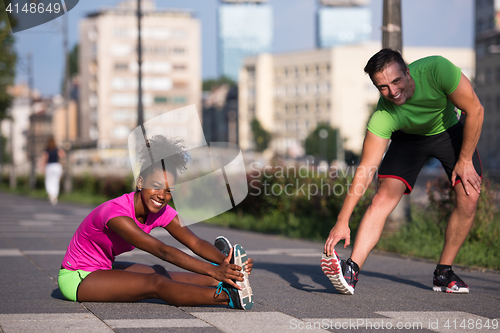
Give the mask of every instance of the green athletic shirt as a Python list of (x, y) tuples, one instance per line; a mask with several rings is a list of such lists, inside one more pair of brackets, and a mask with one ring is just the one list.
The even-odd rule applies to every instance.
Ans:
[(376, 110), (369, 120), (368, 130), (379, 137), (389, 139), (394, 131), (400, 130), (406, 133), (426, 136), (435, 135), (443, 132), (458, 122), (455, 111), (455, 107), (447, 97), (457, 88), (461, 77), (461, 70), (448, 60), (440, 56), (431, 56), (415, 61), (409, 65), (410, 73), (415, 82), (415, 91), (412, 97), (406, 101), (404, 105), (398, 106), (381, 96), (378, 102)]

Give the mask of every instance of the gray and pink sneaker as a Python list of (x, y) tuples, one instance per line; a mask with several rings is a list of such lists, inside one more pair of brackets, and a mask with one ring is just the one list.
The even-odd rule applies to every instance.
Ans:
[(324, 253), (321, 260), (321, 266), (322, 270), (332, 283), (337, 291), (342, 294), (353, 295), (355, 286), (358, 281), (359, 266), (349, 258), (348, 260), (341, 260), (335, 250), (332, 256), (328, 256)]

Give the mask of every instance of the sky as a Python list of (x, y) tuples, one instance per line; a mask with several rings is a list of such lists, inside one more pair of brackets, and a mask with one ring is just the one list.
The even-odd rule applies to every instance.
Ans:
[[(402, 14), (403, 46), (473, 47), (473, 33), (474, 29), (473, 14), (474, 0), (401, 0)], [(60, 17), (52, 21), (34, 28), (14, 34), (19, 58), (16, 82), (27, 82), (26, 56), (30, 51), (33, 55), (34, 87), (45, 96), (60, 93), (64, 64), (64, 56), (62, 26), (64, 18)], [(268, 0), (273, 9), (273, 53), (278, 53), (312, 49), (315, 47), (315, 16), (319, 0)], [(169, 8), (190, 9), (201, 23), (202, 43), (202, 73), (203, 79), (218, 77), (217, 64), (217, 51), (216, 24), (218, 0), (156, 0), (156, 7), (161, 8)], [(69, 44), (71, 49), (78, 41), (78, 22), (89, 13), (104, 7), (114, 7), (119, 0), (81, 0), (67, 15), (69, 31)], [(383, 0), (371, 0), (369, 6), (372, 13), (372, 40), (381, 41), (381, 34)]]

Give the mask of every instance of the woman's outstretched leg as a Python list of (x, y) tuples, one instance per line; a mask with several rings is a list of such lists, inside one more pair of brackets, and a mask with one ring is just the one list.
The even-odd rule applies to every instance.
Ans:
[(216, 288), (176, 281), (161, 274), (156, 273), (142, 273), (117, 269), (113, 270), (101, 270), (95, 271), (88, 275), (80, 284), (77, 295), (79, 301), (116, 302), (132, 302), (144, 299), (153, 298), (160, 299), (169, 304), (181, 306), (220, 305), (226, 305), (230, 302), (227, 294), (223, 292), (216, 296)]
[(155, 273), (166, 276), (174, 281), (200, 285), (200, 286), (215, 287), (218, 285), (219, 281), (209, 276), (207, 276), (190, 272), (177, 272), (167, 271), (163, 266), (159, 265), (155, 265), (151, 266), (147, 265), (129, 262), (115, 262), (113, 268), (132, 272), (145, 273)]

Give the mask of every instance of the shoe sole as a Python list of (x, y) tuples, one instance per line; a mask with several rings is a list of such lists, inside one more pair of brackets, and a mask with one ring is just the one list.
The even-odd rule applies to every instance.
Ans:
[(342, 294), (349, 295), (354, 295), (354, 288), (348, 284), (343, 276), (339, 258), (335, 250), (334, 254), (330, 256), (326, 256), (324, 253), (321, 260), (321, 267), (323, 272), (329, 279), (337, 291)]
[(244, 310), (248, 310), (252, 308), (254, 302), (252, 289), (251, 289), (248, 277), (248, 273), (245, 271), (246, 267), (245, 263), (248, 259), (246, 252), (241, 245), (237, 244), (233, 247), (233, 252), (234, 264), (242, 267), (242, 272), (244, 275), (244, 281), (235, 281), (238, 286), (242, 288), (242, 289), (238, 291), (240, 302), (240, 304)]
[(228, 239), (223, 236), (219, 236), (215, 239), (214, 244), (214, 246), (221, 252), (227, 256), (229, 255), (230, 250), (232, 247), (232, 246)]
[(454, 293), (463, 294), (467, 294), (469, 293), (469, 289), (467, 288), (459, 288), (458, 290), (454, 290), (450, 288), (442, 286), (433, 286), (433, 291), (439, 292)]

